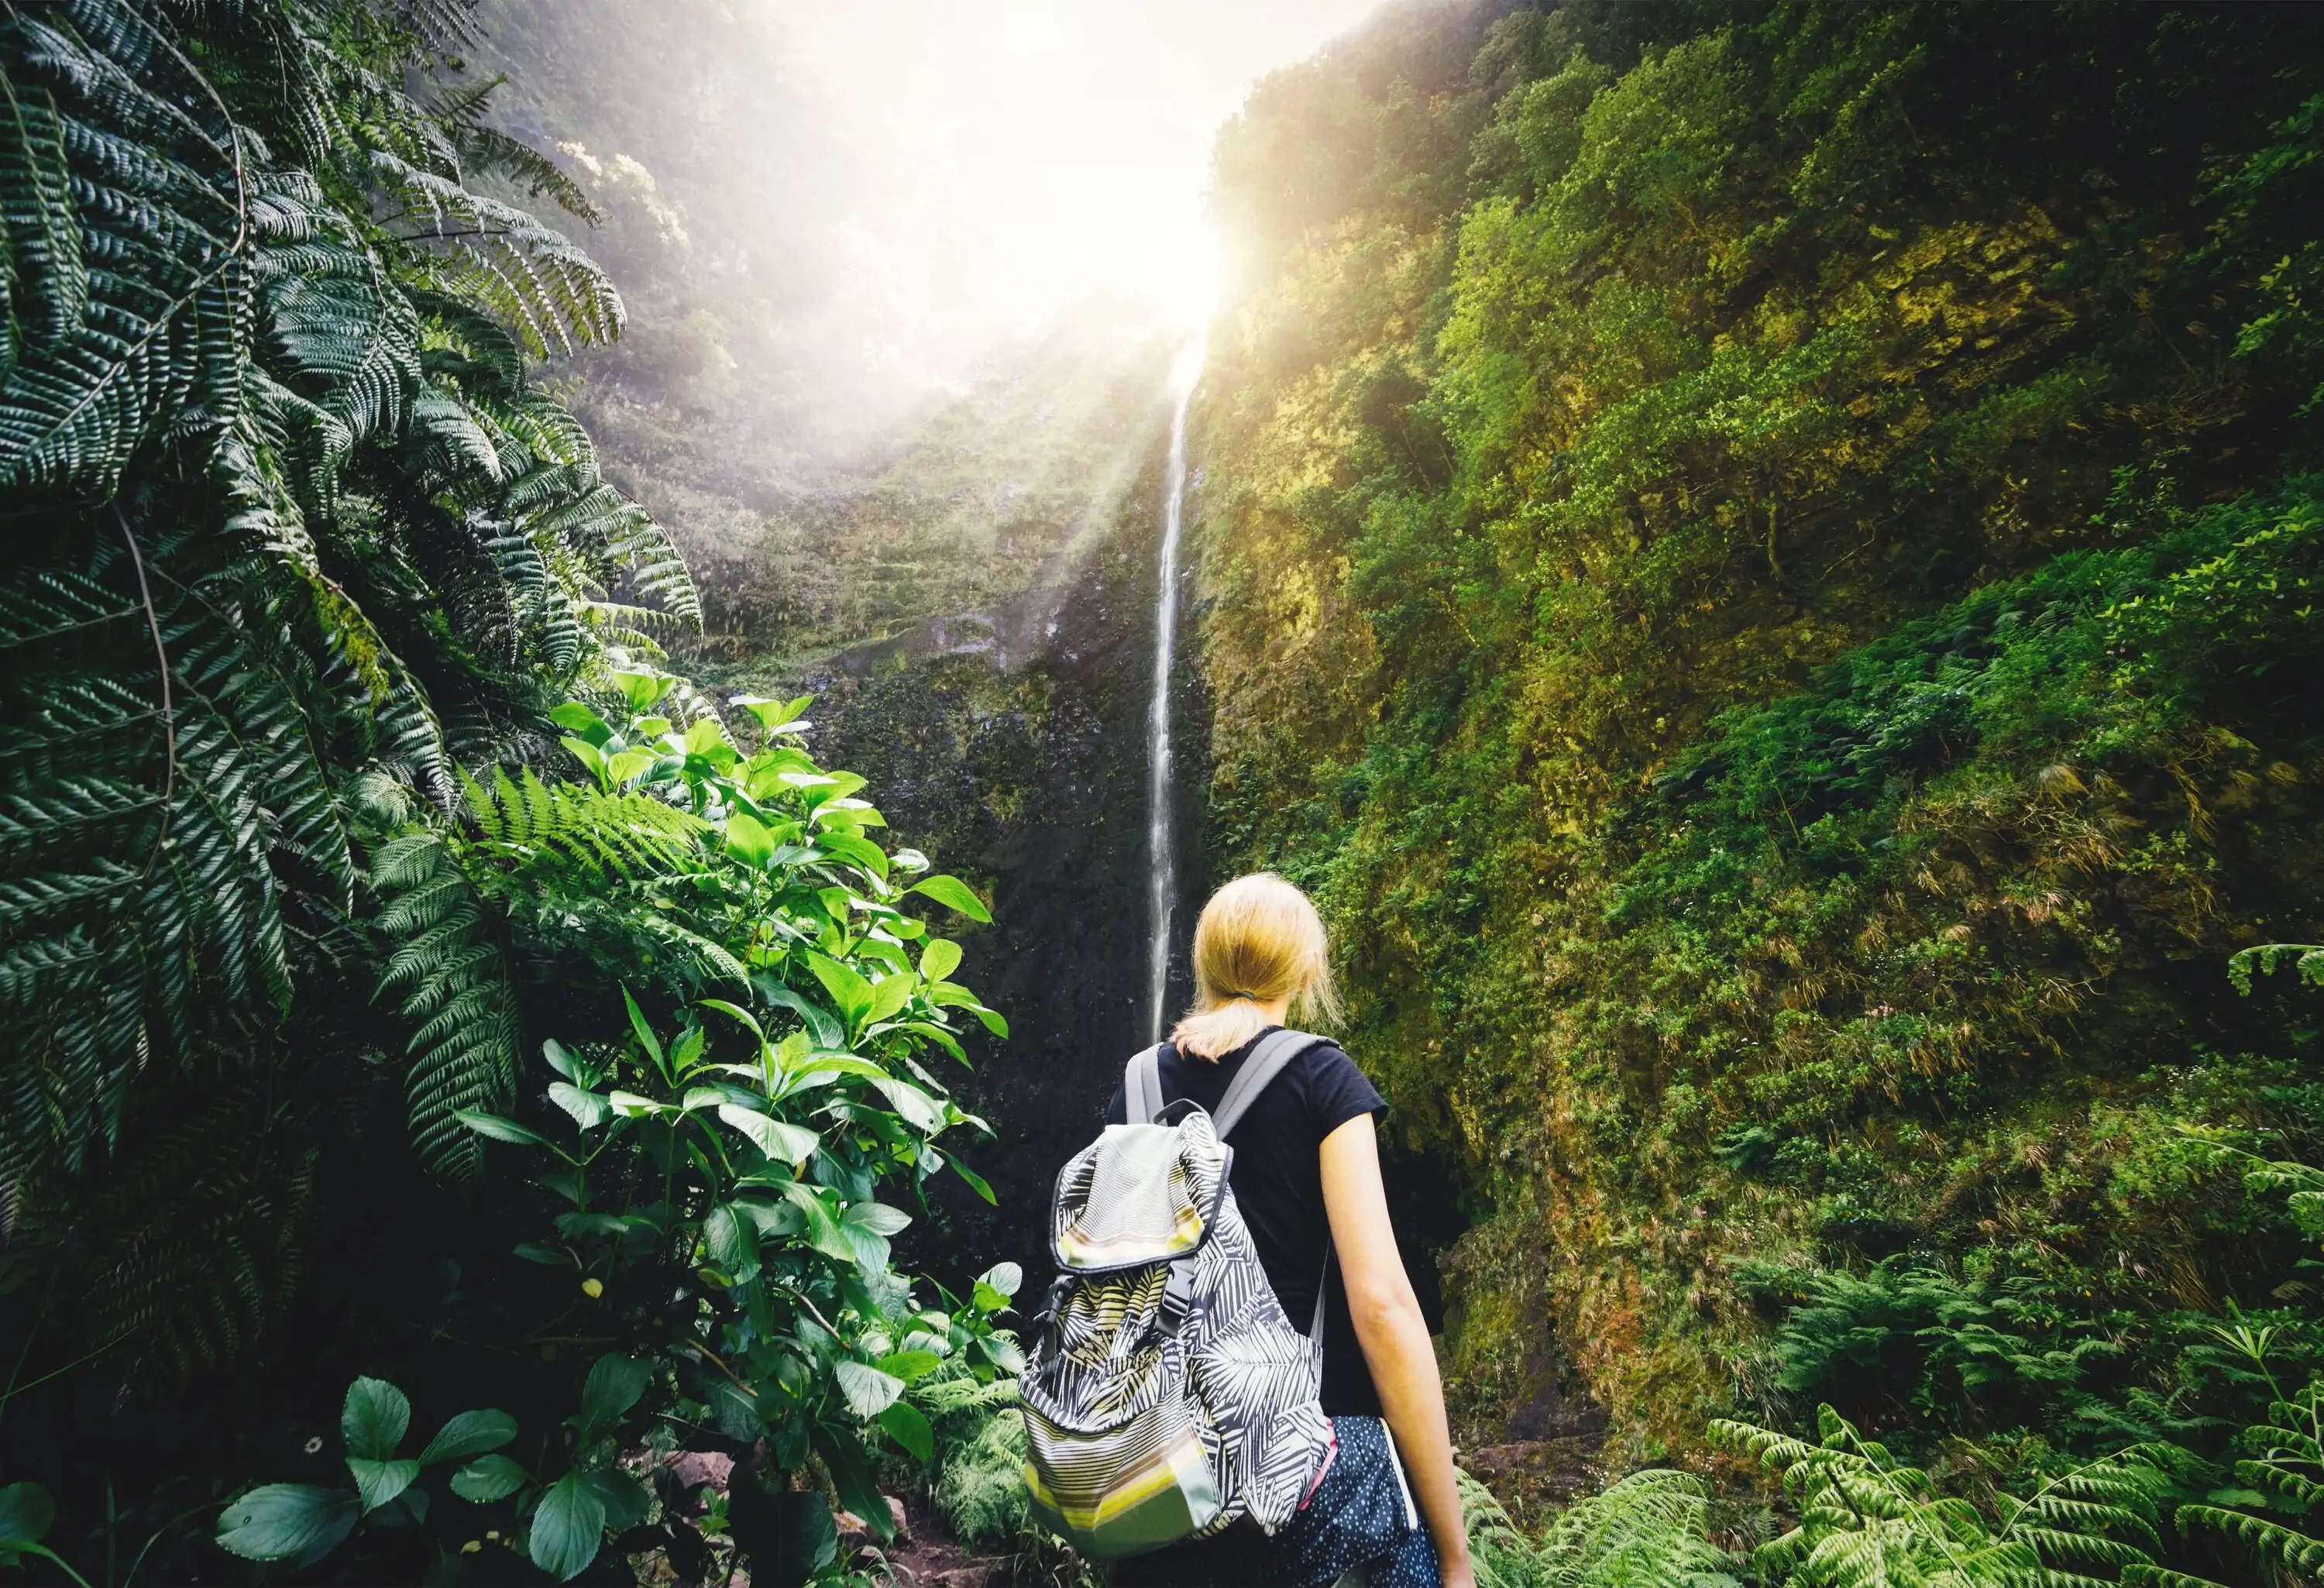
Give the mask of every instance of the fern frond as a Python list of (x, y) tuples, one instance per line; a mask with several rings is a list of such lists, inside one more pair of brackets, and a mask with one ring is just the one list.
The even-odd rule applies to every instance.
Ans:
[(159, 1140), (142, 1147), (124, 1170), (106, 1180), (70, 1219), (75, 1241), (98, 1256), (87, 1310), (95, 1346), (119, 1353), (125, 1371), (143, 1369), (171, 1380), (228, 1361), (260, 1335), (288, 1303), (298, 1276), (298, 1252), (311, 1197), (316, 1149), (257, 1086), (237, 1082), (203, 1099), (190, 1097)]
[[(207, 1101), (237, 1096), (318, 977), (364, 972), (407, 1035), (410, 1132), (439, 1172), (473, 1170), (478, 1144), (452, 1117), (459, 1107), (504, 1106), (513, 1085), (519, 1011), (499, 933), (534, 870), (589, 883), (576, 919), (706, 977), (742, 974), (720, 944), (649, 907), (645, 890), (697, 863), (697, 823), (671, 807), (513, 780), (526, 854), (463, 837), (455, 752), (487, 766), (554, 742), (535, 702), (593, 659), (618, 619), (591, 605), (617, 586), (689, 623), (698, 605), (659, 527), (606, 485), (578, 423), (530, 382), (526, 357), (618, 335), (622, 309), (611, 283), (568, 239), (512, 206), (463, 189), (462, 171), (494, 174), (570, 200), (551, 164), (483, 125), (484, 91), (429, 107), (410, 98), (393, 53), (464, 36), (467, 0), (409, 0), (367, 14), (357, 45), (308, 6), (52, 0), (0, 11), (0, 486), (59, 523), (85, 503), (118, 501), (92, 544), (74, 533), (30, 540), (1, 577), (0, 1000), (13, 1039), (0, 1074), (0, 1218), (29, 1252), (72, 1230), (91, 1263), (67, 1284), (142, 1362), (220, 1361), (257, 1337), (294, 1275), (299, 1170), (278, 1164), (235, 1196), (195, 1190), (170, 1217), (122, 1220), (117, 1240), (77, 1219), (114, 1186), (134, 1202), (172, 1174), (230, 1186), (185, 1155), (203, 1145), (228, 1157), (272, 1128), (264, 1110), (208, 1116), (203, 1143), (156, 1131), (147, 1109), (199, 1075)], [(235, 122), (222, 94), (263, 94), (266, 134)]]
[(2225, 1584), (2152, 1564), (2142, 1564), (2126, 1567), (2118, 1579), (2126, 1588), (2226, 1588)]
[(235, 335), (247, 312), (248, 280), (237, 254), (246, 237), (243, 187), (233, 172), (234, 128), (198, 119), (208, 95), (186, 83), (173, 52), (156, 50), (153, 24), (120, 7), (91, 2), (32, 13), (13, 10), (0, 23), (0, 146), (8, 180), (0, 185), (0, 219), (10, 239), (8, 298), (27, 334), (0, 375), (0, 489), (110, 494), (131, 454), (181, 404), (220, 423), (239, 402)]
[(570, 351), (577, 344), (604, 344), (619, 337), (626, 314), (611, 280), (574, 244), (523, 210), (473, 192), (383, 150), (372, 154), (370, 176), (401, 208), (396, 218), (412, 245), (438, 245), (429, 272), (444, 289), (487, 305), (536, 357)]
[(522, 866), (545, 858), (560, 862), (591, 877), (636, 878), (659, 876), (678, 869), (696, 856), (696, 837), (706, 828), (699, 819), (660, 800), (635, 793), (608, 794), (589, 784), (547, 784), (527, 768), (517, 780), (497, 771), (493, 788), (464, 777), (463, 785), (470, 815), (477, 824), (485, 854)]
[(496, 177), (525, 189), (529, 198), (547, 197), (567, 212), (593, 226), (602, 221), (604, 216), (580, 184), (551, 158), (500, 130), (472, 122), (464, 122), (449, 133), (467, 174)]
[(473, 46), (478, 38), (474, 14), (478, 0), (392, 0), (392, 10), (409, 23), (429, 43), (442, 48)]
[(476, 895), (442, 835), (426, 830), (400, 836), (381, 849), (369, 875), (370, 885), (388, 901), (374, 919), (375, 928), (395, 943), (378, 986), (381, 995), (402, 990), (399, 1011), (415, 1026), (407, 1042), (411, 1059), (406, 1084), (414, 1147), (432, 1170), (451, 1179), (472, 1178), (481, 1168), (480, 1140), (457, 1123), (457, 1110), (504, 1108), (513, 1093), (519, 1068), (520, 1023), (515, 995)]
[(2191, 1504), (2181, 1507), (2176, 1516), (2182, 1531), (2200, 1527), (2229, 1534), (2256, 1554), (2300, 1573), (2312, 1574), (2324, 1566), (2324, 1541), (2264, 1518), (2207, 1504)]

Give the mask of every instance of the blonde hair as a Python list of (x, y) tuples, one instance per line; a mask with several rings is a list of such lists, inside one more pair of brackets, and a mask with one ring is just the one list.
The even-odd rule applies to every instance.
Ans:
[(1336, 1023), (1342, 1012), (1330, 969), (1326, 933), (1315, 908), (1301, 890), (1273, 872), (1259, 872), (1237, 878), (1214, 891), (1199, 918), (1194, 941), (1196, 1004), (1175, 1025), (1170, 1040), (1186, 1053), (1214, 1060), (1249, 1042), (1268, 1024), (1259, 1005), (1286, 1000), (1300, 1017), (1323, 1024)]

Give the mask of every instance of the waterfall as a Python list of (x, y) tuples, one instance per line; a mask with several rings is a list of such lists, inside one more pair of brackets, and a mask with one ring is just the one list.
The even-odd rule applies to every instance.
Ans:
[(1173, 917), (1176, 897), (1176, 866), (1174, 838), (1170, 699), (1177, 612), (1178, 555), (1187, 470), (1187, 422), (1190, 402), (1204, 354), (1199, 340), (1179, 354), (1171, 373), (1176, 395), (1170, 434), (1167, 487), (1157, 595), (1154, 687), (1148, 716), (1149, 759), (1149, 1040), (1159, 1042), (1164, 1027)]

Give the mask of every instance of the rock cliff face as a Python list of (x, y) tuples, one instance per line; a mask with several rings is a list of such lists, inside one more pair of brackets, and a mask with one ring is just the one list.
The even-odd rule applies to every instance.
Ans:
[[(1010, 1039), (977, 1044), (975, 1073), (954, 1077), (965, 1106), (987, 1118), (999, 1134), (963, 1156), (993, 1184), (998, 1207), (950, 1188), (934, 1226), (918, 1232), (913, 1260), (948, 1281), (1001, 1257), (1022, 1262), (1038, 1285), (1049, 1270), (1044, 1222), (1049, 1186), (1061, 1161), (1093, 1135), (1126, 1057), (1145, 1039), (1148, 879), (1146, 717), (1150, 698), (1165, 438), (1158, 423), (1147, 458), (1104, 532), (1007, 609), (933, 620), (891, 641), (844, 651), (807, 680), (818, 692), (819, 752), (872, 779), (891, 826), (945, 868), (991, 885), (995, 926), (964, 934), (963, 977), (1010, 1020)], [(1173, 700), (1174, 737), (1182, 787), (1198, 791), (1208, 785), (1208, 712), (1197, 665), (1182, 651)], [(1204, 888), (1198, 800), (1180, 799), (1180, 882), (1190, 901)], [(1191, 912), (1182, 901), (1171, 1002), (1181, 1005), (1191, 992), (1183, 950)]]
[[(1044, 1222), (1056, 1169), (1094, 1134), (1128, 1055), (1146, 1041), (1148, 922), (1148, 743), (1166, 434), (1158, 421), (1148, 457), (1104, 531), (1025, 597), (996, 612), (933, 619), (894, 639), (846, 651), (808, 677), (825, 759), (870, 777), (893, 828), (945, 868), (991, 885), (994, 926), (964, 934), (964, 977), (1009, 1018), (1010, 1039), (974, 1044), (975, 1072), (946, 1078), (998, 1133), (964, 1154), (997, 1194), (992, 1206), (944, 1180), (936, 1219), (906, 1236), (910, 1261), (948, 1283), (1003, 1258), (1022, 1264), (1036, 1287), (1052, 1271)], [(1179, 889), (1167, 1008), (1183, 1009), (1193, 992), (1187, 953), (1195, 912), (1218, 877), (1208, 808), (1213, 713), (1195, 621), (1182, 624), (1172, 698)], [(1391, 1205), (1410, 1272), (1434, 1328), (1443, 1322), (1437, 1260), (1468, 1225), (1445, 1161), (1400, 1146), (1391, 1131), (1385, 1159)]]

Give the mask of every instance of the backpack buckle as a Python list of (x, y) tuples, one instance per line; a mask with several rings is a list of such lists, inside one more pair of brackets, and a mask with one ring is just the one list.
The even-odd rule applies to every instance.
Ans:
[(1190, 1312), (1194, 1283), (1194, 1267), (1198, 1258), (1191, 1256), (1173, 1260), (1158, 1309), (1157, 1329), (1162, 1334), (1176, 1334), (1184, 1324)]

